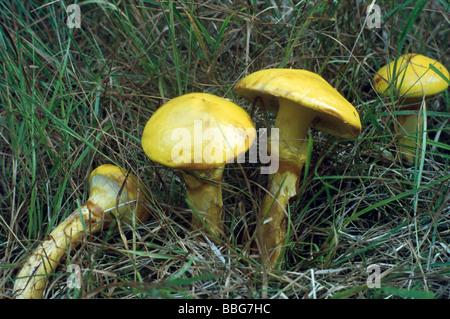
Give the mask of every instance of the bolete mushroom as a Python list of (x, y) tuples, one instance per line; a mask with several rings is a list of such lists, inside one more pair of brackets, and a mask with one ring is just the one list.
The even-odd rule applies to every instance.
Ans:
[(268, 192), (264, 197), (259, 215), (260, 219), (263, 256), (267, 268), (278, 268), (281, 257), (287, 229), (287, 217), (286, 208), (290, 199), (297, 196), (299, 178), (308, 154), (307, 144), (305, 138), (310, 127), (317, 129), (335, 136), (351, 139), (357, 137), (361, 131), (361, 125), (359, 115), (353, 106), (334, 88), (319, 75), (305, 70), (291, 69), (267, 69), (250, 74), (237, 83), (234, 89), (237, 94), (252, 102), (276, 113), (276, 119), (274, 127), (279, 129), (279, 154), (275, 154), (272, 148), (271, 157), (277, 156), (279, 161), (278, 171), (268, 177)]
[(223, 206), (221, 185), (225, 164), (234, 161), (248, 150), (256, 138), (256, 132), (253, 122), (245, 110), (230, 101), (208, 93), (189, 93), (170, 100), (155, 111), (146, 124), (143, 133), (141, 142), (144, 151), (151, 160), (167, 167), (181, 170), (185, 181), (187, 197), (193, 209), (192, 227), (193, 231), (200, 231), (207, 235), (209, 239), (215, 240), (223, 236), (222, 214)]
[[(421, 145), (424, 120), (421, 112), (419, 112), (423, 101), (423, 108), (426, 107), (425, 99), (430, 96), (437, 94), (445, 90), (448, 86), (449, 72), (441, 63), (425, 56), (411, 53), (403, 55), (397, 59), (382, 67), (375, 75), (372, 82), (375, 90), (381, 94), (388, 94), (389, 89), (393, 88), (401, 100), (399, 108), (403, 111), (411, 111), (412, 113), (398, 115), (397, 119), (403, 135), (399, 141), (399, 150), (404, 162), (409, 165), (413, 165), (415, 160), (416, 148), (421, 149)], [(447, 78), (443, 79), (430, 65), (431, 65)]]
[(17, 299), (43, 299), (47, 281), (69, 249), (73, 249), (81, 242), (83, 237), (99, 232), (113, 220), (114, 216), (127, 222), (134, 218), (139, 222), (145, 221), (148, 217), (148, 210), (144, 203), (146, 199), (145, 190), (134, 175), (128, 174), (117, 166), (107, 164), (97, 167), (89, 176), (89, 199), (71, 214), (50, 233), (47, 238), (28, 258), (18, 274), (15, 282), (13, 296)]

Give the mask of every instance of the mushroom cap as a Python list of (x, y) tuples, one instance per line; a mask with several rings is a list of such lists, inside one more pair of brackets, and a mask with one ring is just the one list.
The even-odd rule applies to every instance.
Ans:
[(94, 180), (99, 177), (106, 177), (112, 180), (122, 187), (122, 186), (126, 178), (126, 183), (124, 186), (124, 191), (126, 191), (130, 199), (133, 200), (137, 198), (138, 192), (138, 187), (137, 178), (132, 174), (125, 171), (119, 167), (114, 165), (108, 164), (103, 165), (99, 166), (92, 171), (89, 178), (89, 184), (91, 189), (95, 184)]
[(216, 168), (232, 161), (246, 152), (255, 140), (256, 132), (253, 122), (245, 110), (233, 103), (220, 97), (206, 93), (190, 93), (174, 98), (157, 109), (145, 125), (141, 141), (144, 151), (150, 159), (165, 166), (187, 171), (196, 170), (204, 170)]
[(375, 75), (372, 82), (375, 89), (379, 94), (384, 94), (392, 84), (401, 96), (411, 98), (434, 95), (448, 88), (448, 82), (428, 66), (432, 65), (437, 69), (449, 80), (449, 72), (441, 63), (423, 55), (411, 53), (400, 56), (399, 58), (382, 67)]
[(332, 135), (345, 138), (355, 138), (361, 133), (361, 124), (359, 116), (355, 108), (334, 88), (325, 80), (317, 74), (309, 71), (296, 69), (267, 69), (255, 72), (247, 76), (237, 83), (234, 89), (237, 94), (252, 102), (265, 107), (273, 112), (277, 112), (279, 107), (280, 97), (297, 103), (301, 107), (307, 108), (315, 112), (316, 114), (311, 124), (313, 128), (323, 131)]
[[(101, 211), (93, 210), (93, 214), (102, 215), (104, 210), (110, 209), (115, 207), (117, 198), (120, 194), (119, 205), (122, 204), (139, 199), (136, 205), (136, 217), (141, 220), (146, 220), (147, 208), (144, 203), (147, 190), (144, 185), (139, 183), (137, 178), (133, 173), (128, 173), (118, 166), (108, 164), (100, 165), (92, 171), (89, 178), (89, 202), (102, 209)], [(126, 214), (130, 216), (134, 208), (130, 209), (129, 209), (128, 205), (119, 208), (119, 215)]]

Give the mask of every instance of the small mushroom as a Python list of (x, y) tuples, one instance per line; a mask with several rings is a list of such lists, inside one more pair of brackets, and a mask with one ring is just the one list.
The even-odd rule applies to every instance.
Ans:
[(441, 63), (425, 56), (418, 54), (405, 54), (381, 68), (375, 75), (372, 82), (375, 90), (381, 94), (388, 94), (389, 89), (393, 88), (402, 100), (399, 107), (403, 111), (412, 111), (412, 114), (402, 114), (397, 116), (398, 121), (403, 134), (404, 134), (399, 141), (399, 151), (405, 163), (413, 166), (417, 147), (421, 150), (421, 144), (424, 118), (419, 112), (423, 100), (423, 108), (426, 107), (426, 98), (444, 91), (448, 86), (448, 82), (432, 69), (430, 65), (441, 72), (449, 80), (449, 72)]
[(192, 230), (204, 232), (210, 239), (215, 240), (223, 236), (222, 213), (223, 207), (221, 182), (225, 164), (232, 162), (245, 153), (255, 140), (256, 132), (253, 122), (247, 113), (242, 108), (227, 100), (207, 93), (189, 93), (170, 100), (155, 111), (146, 124), (143, 133), (141, 142), (144, 151), (151, 160), (167, 167), (181, 170), (185, 181), (187, 197), (193, 209)]
[(127, 173), (117, 166), (105, 164), (92, 171), (89, 178), (89, 198), (81, 207), (72, 213), (49, 234), (47, 239), (31, 254), (20, 271), (15, 282), (13, 296), (17, 299), (42, 299), (47, 282), (61, 260), (66, 254), (68, 250), (73, 249), (81, 242), (83, 237), (99, 232), (113, 220), (115, 215), (120, 219), (131, 220), (134, 216), (139, 223), (148, 219), (148, 209), (142, 201), (146, 201), (145, 192), (135, 176)]
[(278, 267), (286, 237), (287, 225), (287, 215), (286, 208), (290, 199), (296, 196), (301, 172), (308, 155), (306, 137), (310, 127), (317, 129), (335, 136), (346, 138), (355, 138), (361, 133), (361, 125), (358, 113), (352, 105), (334, 88), (320, 76), (309, 71), (292, 69), (268, 69), (255, 72), (242, 79), (235, 87), (235, 91), (238, 95), (277, 114), (274, 127), (279, 129), (279, 154), (274, 154), (275, 150), (271, 150), (271, 157), (278, 156), (279, 164), (277, 173), (269, 175), (268, 182), (268, 192), (264, 197), (260, 213), (261, 232), (263, 256), (268, 269)]

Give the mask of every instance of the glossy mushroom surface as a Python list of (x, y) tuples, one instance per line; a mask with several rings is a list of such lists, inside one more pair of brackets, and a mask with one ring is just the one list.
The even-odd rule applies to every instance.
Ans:
[(141, 141), (144, 151), (151, 160), (165, 166), (179, 170), (183, 173), (186, 186), (187, 197), (193, 206), (192, 230), (203, 232), (213, 239), (223, 236), (222, 213), (223, 207), (221, 183), (225, 165), (234, 161), (246, 152), (256, 139), (256, 132), (253, 122), (245, 110), (230, 101), (208, 93), (190, 93), (175, 98), (169, 101), (156, 110), (145, 125)]
[[(424, 120), (422, 115), (421, 108), (426, 108), (426, 99), (431, 96), (440, 93), (448, 88), (448, 83), (439, 73), (440, 73), (449, 80), (449, 71), (439, 62), (428, 57), (418, 54), (410, 53), (402, 56), (379, 69), (372, 81), (373, 86), (376, 92), (385, 95), (389, 94), (389, 90), (393, 89), (395, 94), (401, 99), (397, 107), (403, 111), (413, 111), (408, 114), (401, 114), (397, 116), (400, 131), (403, 135), (399, 141), (399, 151), (405, 164), (413, 165), (416, 157), (416, 149), (419, 154), (422, 147), (422, 136)], [(438, 69), (438, 74), (434, 69)]]
[(308, 155), (305, 140), (310, 127), (337, 136), (345, 138), (355, 138), (360, 134), (361, 130), (360, 118), (356, 110), (341, 94), (319, 75), (305, 70), (291, 69), (268, 69), (252, 73), (237, 83), (234, 89), (236, 93), (251, 102), (275, 113), (276, 117), (274, 127), (279, 129), (279, 154), (274, 154), (272, 149), (271, 157), (277, 156), (279, 161), (279, 167), (276, 173), (269, 175), (268, 193), (264, 197), (262, 206), (259, 214), (261, 229), (262, 246), (268, 268), (277, 268), (282, 254), (282, 248), (286, 239), (287, 206), (290, 199), (296, 196), (301, 172)]

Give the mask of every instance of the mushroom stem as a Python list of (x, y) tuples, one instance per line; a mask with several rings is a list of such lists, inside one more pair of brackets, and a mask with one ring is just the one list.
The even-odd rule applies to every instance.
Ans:
[[(400, 126), (400, 128), (404, 136), (401, 137), (399, 141), (399, 151), (403, 160), (409, 165), (413, 165), (416, 155), (416, 148), (419, 148), (419, 155), (421, 151), (423, 126), (423, 116), (420, 114), (404, 114), (396, 116)], [(420, 102), (415, 101), (418, 99), (410, 99), (405, 103), (410, 105), (402, 108), (402, 110), (407, 110), (420, 111)], [(423, 102), (424, 109), (426, 106), (425, 102)]]
[[(133, 218), (142, 222), (148, 218), (148, 210), (139, 200), (139, 193), (137, 181), (131, 174), (126, 176), (119, 167), (111, 165), (103, 165), (98, 167), (91, 173), (89, 181), (89, 199), (70, 215), (50, 233), (48, 237), (31, 255), (27, 260), (18, 275), (14, 287), (14, 297), (18, 299), (43, 299), (44, 291), (50, 275), (55, 271), (61, 259), (65, 256), (67, 252), (77, 247), (81, 242), (84, 235), (88, 236), (102, 230), (103, 226), (107, 226), (115, 214), (119, 218), (125, 218), (128, 222)], [(145, 193), (145, 187), (141, 185), (143, 191)], [(144, 200), (144, 195), (140, 198)]]
[(222, 225), (222, 206), (223, 208), (221, 183), (225, 165), (218, 167), (219, 168), (190, 172), (183, 172), (186, 186), (187, 197), (192, 204), (198, 216), (193, 213), (192, 224), (192, 229), (195, 231), (200, 231), (209, 234), (209, 232), (204, 228), (209, 228), (211, 233), (209, 237), (215, 239), (214, 237), (222, 237), (223, 232)]
[(61, 259), (66, 255), (68, 248), (73, 249), (79, 245), (84, 234), (83, 222), (80, 216), (81, 215), (86, 226), (87, 236), (100, 231), (103, 225), (101, 218), (91, 213), (89, 209), (89, 205), (85, 204), (81, 207), (81, 214), (78, 210), (74, 211), (71, 215), (54, 229), (43, 243), (32, 253), (19, 273), (15, 282), (14, 290), (16, 299), (42, 299), (48, 278), (55, 270)]
[[(298, 104), (285, 99), (280, 99), (279, 105), (279, 109), (275, 123), (275, 128), (280, 128), (279, 140), (279, 167), (276, 173), (269, 175), (268, 180), (268, 192), (264, 197), (260, 213), (261, 233), (262, 246), (264, 257), (267, 262), (266, 267), (270, 269), (278, 267), (282, 253), (287, 231), (287, 215), (286, 208), (290, 199), (296, 196), (299, 182), (300, 175), (307, 157), (307, 144), (305, 140), (309, 127), (314, 118), (314, 112), (305, 107), (298, 107)], [(278, 156), (272, 152), (277, 150), (272, 149), (271, 157)]]

